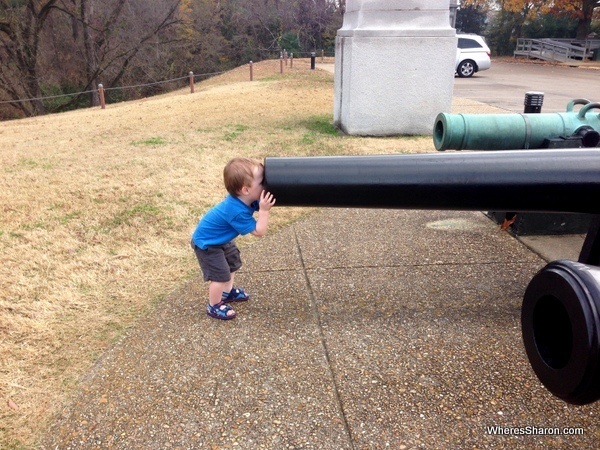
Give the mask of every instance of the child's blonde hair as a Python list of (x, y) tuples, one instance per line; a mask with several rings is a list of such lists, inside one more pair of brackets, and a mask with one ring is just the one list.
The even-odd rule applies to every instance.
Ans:
[(238, 196), (243, 187), (250, 187), (254, 179), (254, 167), (263, 167), (262, 163), (256, 160), (248, 158), (234, 158), (228, 162), (224, 169), (223, 173), (225, 186), (229, 193), (234, 196)]

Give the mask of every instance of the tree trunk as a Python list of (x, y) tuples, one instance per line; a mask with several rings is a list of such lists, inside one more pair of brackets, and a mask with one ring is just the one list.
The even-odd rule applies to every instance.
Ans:
[(98, 92), (96, 89), (98, 85), (97, 73), (98, 69), (98, 63), (94, 47), (89, 21), (92, 16), (91, 6), (88, 0), (80, 0), (80, 14), (83, 31), (83, 35), (86, 65), (86, 77), (89, 83), (87, 87), (91, 89), (90, 98), (90, 106), (98, 106), (100, 103)]
[(577, 31), (577, 39), (584, 40), (589, 36), (591, 29), (591, 24), (594, 10), (597, 4), (597, 0), (583, 0), (583, 2), (580, 16), (579, 17)]
[[(0, 23), (0, 49), (4, 50), (3, 55), (8, 60), (3, 62), (7, 69), (0, 72), (0, 87), (11, 99), (20, 104), (18, 108), (27, 115), (43, 114), (45, 110), (43, 102), (40, 98), (42, 93), (38, 73), (38, 57), (40, 36), (45, 22), (58, 0), (39, 1), (29, 0), (12, 8), (8, 8), (4, 11), (6, 15)], [(26, 99), (30, 100), (28, 102), (22, 101)]]

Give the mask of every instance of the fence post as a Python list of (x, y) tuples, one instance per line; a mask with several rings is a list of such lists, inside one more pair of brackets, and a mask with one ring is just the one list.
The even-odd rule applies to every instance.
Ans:
[(193, 95), (194, 92), (194, 76), (193, 71), (190, 71), (189, 74), (189, 78), (190, 90)]
[(283, 53), (284, 55), (285, 66), (287, 67), (288, 63), (288, 55), (287, 50), (284, 49)]
[(324, 60), (324, 49), (322, 49), (321, 52), (321, 61), (323, 64)]
[(105, 109), (105, 96), (104, 91), (103, 84), (99, 84), (98, 87), (100, 103), (101, 109)]
[(281, 54), (280, 57), (280, 74), (283, 74), (283, 54)]
[(290, 68), (293, 68), (293, 53), (290, 53)]
[(253, 81), (253, 61), (250, 61), (249, 63), (250, 77), (250, 81)]

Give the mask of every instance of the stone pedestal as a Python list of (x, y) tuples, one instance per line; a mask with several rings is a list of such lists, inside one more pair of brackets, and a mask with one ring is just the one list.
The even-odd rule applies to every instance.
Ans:
[(338, 128), (350, 135), (432, 135), (435, 117), (441, 112), (449, 112), (452, 100), (457, 40), (454, 29), (449, 26), (449, 0), (347, 0), (343, 24), (336, 37), (334, 122)]

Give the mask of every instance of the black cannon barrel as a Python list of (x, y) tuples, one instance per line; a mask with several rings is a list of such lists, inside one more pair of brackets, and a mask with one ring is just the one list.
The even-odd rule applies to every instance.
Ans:
[(463, 152), (362, 156), (288, 157), (265, 157), (265, 188), (275, 196), (278, 206), (311, 206), (458, 210), (600, 213), (600, 149), (569, 149), (490, 152)]

